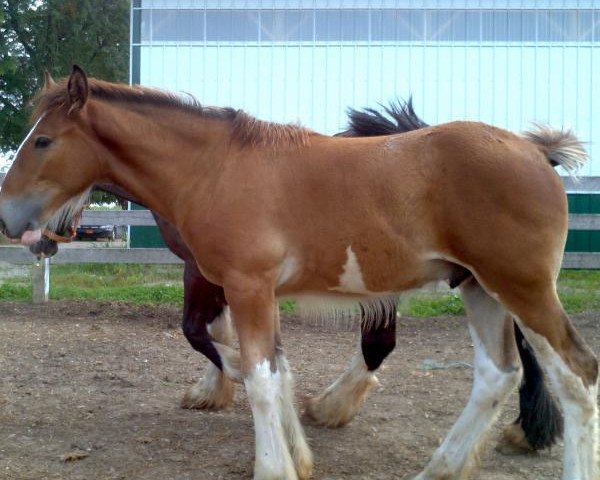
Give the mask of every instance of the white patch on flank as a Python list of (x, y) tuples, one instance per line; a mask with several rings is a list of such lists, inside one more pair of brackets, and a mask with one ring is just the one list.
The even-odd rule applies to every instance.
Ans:
[(279, 371), (272, 372), (269, 360), (265, 360), (255, 365), (254, 369), (244, 380), (254, 418), (255, 434), (255, 457), (254, 480), (297, 480), (297, 475), (290, 454), (288, 450), (282, 425), (281, 399), (282, 393), (282, 379)]
[(345, 293), (369, 295), (380, 295), (386, 292), (377, 293), (369, 291), (365, 285), (361, 269), (356, 256), (351, 246), (348, 246), (346, 250), (347, 260), (344, 266), (343, 271), (339, 279), (339, 286), (330, 288), (330, 290)]
[(467, 405), (439, 448), (435, 452), (430, 462), (425, 469), (415, 480), (422, 480), (434, 478), (462, 478), (469, 469), (485, 434), (499, 415), (501, 405), (520, 379), (520, 371), (504, 371), (498, 368), (490, 357), (484, 345), (474, 328), (469, 327), (475, 349), (474, 360), (474, 379), (472, 391)]
[(352, 358), (350, 364), (344, 373), (320, 395), (307, 401), (307, 414), (318, 423), (330, 427), (340, 427), (351, 421), (361, 408), (368, 393), (380, 383), (373, 372), (369, 371), (364, 359), (359, 341), (359, 347)]
[(288, 282), (296, 273), (298, 270), (298, 261), (296, 257), (292, 255), (286, 255), (281, 265), (279, 273), (277, 280), (277, 287), (281, 286)]
[(581, 378), (572, 371), (544, 337), (527, 328), (519, 320), (519, 325), (529, 343), (533, 346), (543, 365), (561, 405), (565, 417), (564, 428), (564, 442), (563, 479), (592, 480), (598, 480), (598, 417), (597, 396), (598, 390), (597, 383), (586, 388)]
[(339, 286), (331, 289), (343, 292), (356, 293), (368, 293), (357, 258), (350, 245), (346, 250), (347, 260), (343, 272), (340, 276), (339, 282), (340, 282)]

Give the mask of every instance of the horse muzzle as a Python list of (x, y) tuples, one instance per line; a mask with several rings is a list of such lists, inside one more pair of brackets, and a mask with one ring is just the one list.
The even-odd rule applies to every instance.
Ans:
[(24, 244), (29, 245), (38, 241), (41, 237), (39, 218), (42, 211), (42, 202), (35, 198), (29, 197), (27, 198), (7, 199), (0, 202), (0, 231), (9, 238), (14, 239), (18, 239)]

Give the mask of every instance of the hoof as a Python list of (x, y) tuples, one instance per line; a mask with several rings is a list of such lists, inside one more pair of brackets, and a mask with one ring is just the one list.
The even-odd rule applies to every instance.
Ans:
[(533, 453), (536, 451), (527, 440), (524, 432), (519, 423), (513, 423), (506, 428), (503, 433), (495, 449), (500, 453), (506, 455), (520, 455)]
[(316, 424), (330, 428), (338, 428), (342, 427), (348, 423), (356, 416), (363, 404), (368, 393), (380, 383), (374, 374), (370, 374), (354, 385), (350, 388), (329, 388), (319, 396), (312, 398), (308, 398), (305, 402), (305, 416), (312, 420)]
[(204, 378), (190, 388), (185, 394), (181, 402), (181, 407), (187, 409), (208, 409), (217, 410), (226, 408), (233, 402), (234, 394), (234, 383), (222, 374), (221, 371), (211, 365), (209, 368), (213, 368), (216, 372), (207, 372)]

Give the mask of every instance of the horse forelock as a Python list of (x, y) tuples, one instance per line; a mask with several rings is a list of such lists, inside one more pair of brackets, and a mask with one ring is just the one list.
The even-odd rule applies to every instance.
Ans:
[[(145, 106), (174, 109), (205, 118), (228, 121), (232, 126), (231, 137), (242, 146), (296, 147), (307, 144), (312, 131), (297, 124), (281, 124), (260, 120), (241, 110), (228, 107), (220, 107), (204, 106), (191, 94), (180, 95), (154, 88), (137, 85), (131, 86), (124, 84), (112, 83), (88, 77), (89, 96), (93, 99), (108, 102), (125, 104), (131, 107), (140, 106)], [(40, 91), (33, 101), (34, 107), (31, 119), (33, 123), (46, 113), (59, 112), (68, 113), (69, 105), (67, 86), (68, 79), (65, 78), (48, 88)]]

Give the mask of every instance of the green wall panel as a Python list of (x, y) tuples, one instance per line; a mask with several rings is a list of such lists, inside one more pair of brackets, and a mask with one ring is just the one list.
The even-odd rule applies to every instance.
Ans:
[[(153, 226), (132, 226), (130, 229), (130, 248), (159, 248), (166, 247), (158, 228)], [(144, 208), (136, 204), (131, 203), (131, 210), (139, 210)]]
[[(568, 237), (566, 247), (566, 251), (573, 252), (600, 252), (600, 231), (584, 231), (570, 231)], [(600, 195), (594, 194), (569, 194), (568, 197), (570, 213), (591, 213), (600, 214)]]

